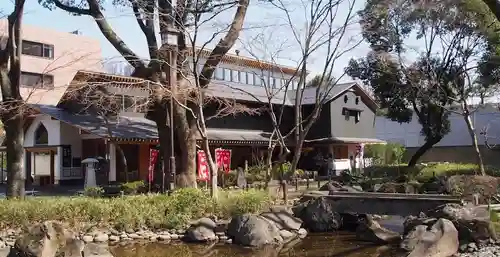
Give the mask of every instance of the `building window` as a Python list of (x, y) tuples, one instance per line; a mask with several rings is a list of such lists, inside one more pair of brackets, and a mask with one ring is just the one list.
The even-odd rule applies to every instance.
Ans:
[(252, 73), (246, 73), (246, 77), (247, 79), (246, 84), (253, 85), (255, 85), (254, 78), (254, 74)]
[(237, 82), (241, 81), (239, 79), (239, 71), (233, 70), (231, 70), (231, 81), (233, 82)]
[(222, 68), (216, 68), (215, 73), (215, 78), (218, 80), (222, 80), (224, 79), (223, 70)]
[(23, 40), (22, 45), (22, 54), (33, 56), (41, 57), (45, 58), (54, 59), (54, 46), (49, 44), (45, 44), (31, 41)]
[(239, 72), (239, 82), (242, 83), (247, 84), (247, 77), (246, 72), (240, 71)]
[(231, 70), (227, 69), (224, 69), (224, 80), (227, 81), (231, 81)]
[(44, 125), (41, 122), (35, 132), (35, 145), (47, 145), (48, 143), (48, 132)]
[(53, 88), (54, 86), (54, 79), (52, 75), (27, 72), (21, 72), (21, 76), (20, 81), (21, 86), (29, 87), (48, 88)]
[(348, 120), (351, 118), (349, 117), (354, 117), (355, 123), (359, 123), (360, 119), (361, 110), (356, 110), (345, 108), (343, 108), (342, 111), (342, 115), (344, 115), (346, 120)]
[(262, 77), (258, 76), (255, 74), (254, 77), (254, 85), (261, 86), (262, 84)]

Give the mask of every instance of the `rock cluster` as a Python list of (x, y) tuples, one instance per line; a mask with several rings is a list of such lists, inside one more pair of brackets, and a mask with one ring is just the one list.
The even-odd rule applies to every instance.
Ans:
[(302, 227), (302, 221), (294, 217), (290, 210), (278, 209), (263, 213), (259, 215), (249, 214), (235, 216), (229, 221), (222, 221), (216, 222), (209, 218), (203, 218), (196, 221), (186, 230), (151, 231), (146, 229), (121, 231), (113, 230), (103, 230), (86, 233), (77, 234), (64, 227), (62, 223), (50, 221), (35, 225), (20, 235), (19, 231), (11, 230), (4, 232), (0, 238), (0, 249), (10, 249), (10, 254), (8, 250), (0, 251), (6, 253), (0, 256), (16, 256), (51, 257), (56, 256), (79, 257), (84, 253), (86, 257), (91, 256), (110, 256), (106, 251), (108, 243), (124, 243), (134, 240), (158, 241), (167, 242), (174, 240), (182, 240), (190, 242), (214, 242), (233, 243), (245, 246), (260, 247), (267, 245), (277, 245), (281, 247), (297, 239), (304, 238), (308, 232)]
[(451, 256), (459, 251), (466, 252), (481, 252), (485, 248), (481, 246), (491, 246), (497, 243), (497, 236), (490, 222), (489, 212), (483, 208), (472, 206), (463, 206), (456, 204), (446, 204), (434, 210), (429, 211), (419, 217), (408, 217), (405, 221), (404, 225), (405, 229), (401, 246), (404, 249), (410, 252), (415, 252), (415, 256)]

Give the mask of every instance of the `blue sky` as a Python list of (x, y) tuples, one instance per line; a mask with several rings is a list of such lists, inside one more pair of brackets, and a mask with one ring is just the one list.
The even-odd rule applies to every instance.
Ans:
[[(253, 54), (257, 54), (259, 58), (266, 59), (272, 54), (276, 54), (278, 49), (286, 48), (286, 51), (280, 51), (279, 62), (285, 64), (293, 66), (300, 55), (294, 42), (289, 29), (285, 26), (286, 22), (284, 13), (279, 12), (257, 0), (252, 0), (252, 7), (247, 14), (246, 23), (247, 28), (240, 37), (237, 47), (245, 56), (250, 54), (244, 51), (251, 45), (254, 47)], [(24, 24), (45, 27), (60, 31), (71, 31), (78, 30), (84, 35), (99, 39), (105, 59), (122, 60), (118, 53), (102, 35), (92, 19), (87, 16), (73, 16), (61, 10), (49, 10), (40, 6), (37, 1), (27, 1), (24, 18)], [(147, 57), (146, 43), (134, 18), (128, 7), (105, 6), (105, 15), (117, 34), (140, 56)], [(368, 50), (364, 45), (338, 59), (334, 74), (339, 77), (343, 69), (351, 57), (363, 57)], [(315, 73), (321, 71), (323, 67), (321, 63), (323, 59), (320, 53), (312, 57), (308, 69)], [(292, 5), (290, 9), (294, 18), (294, 23), (305, 23), (301, 5)], [(4, 13), (11, 11), (13, 7), (12, 0), (0, 1), (0, 9)], [(234, 9), (229, 12), (221, 14), (214, 22), (226, 23), (233, 16)], [(212, 34), (214, 24), (210, 24), (201, 36), (203, 43)], [(350, 30), (348, 36), (359, 38), (359, 30), (358, 26), (353, 26)], [(266, 44), (265, 54), (255, 48), (263, 49), (262, 44)], [(362, 1), (358, 1), (356, 8), (362, 7)], [(255, 38), (259, 38), (260, 42), (256, 48)], [(301, 25), (295, 24), (298, 29)], [(348, 77), (342, 80), (349, 80)]]

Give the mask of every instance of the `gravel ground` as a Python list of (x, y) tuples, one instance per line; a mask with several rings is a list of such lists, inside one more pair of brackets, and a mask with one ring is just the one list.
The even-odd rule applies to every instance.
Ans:
[(500, 246), (487, 246), (489, 247), (484, 247), (474, 252), (468, 253), (460, 253), (455, 256), (460, 257), (496, 257), (500, 256)]

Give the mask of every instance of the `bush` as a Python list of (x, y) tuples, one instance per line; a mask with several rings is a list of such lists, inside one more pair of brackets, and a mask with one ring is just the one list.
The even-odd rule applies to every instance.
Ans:
[(372, 158), (375, 165), (386, 165), (401, 164), (403, 159), (404, 154), (406, 149), (403, 145), (396, 143), (389, 143), (387, 144), (376, 144), (366, 145), (364, 152), (364, 157), (368, 158)]
[(86, 187), (84, 190), (84, 195), (90, 197), (99, 197), (103, 195), (104, 193), (104, 189), (101, 187), (97, 187), (97, 186), (95, 187)]
[(121, 185), (122, 191), (126, 194), (134, 194), (143, 193), (147, 192), (147, 186), (145, 182), (143, 181), (135, 181), (133, 182), (128, 182)]
[[(471, 175), (476, 174), (478, 170), (478, 166), (475, 164), (449, 163), (426, 163), (424, 164), (419, 164), (414, 167), (408, 167), (405, 165), (377, 165), (370, 167), (364, 168), (365, 175), (374, 178), (383, 178), (387, 181), (393, 181), (402, 174), (405, 175), (407, 181), (416, 180), (420, 182), (427, 182), (437, 176), (467, 175)], [(500, 176), (500, 171), (496, 168), (489, 166), (485, 166), (486, 172), (488, 175), (498, 177)]]
[(253, 190), (233, 192), (221, 191), (217, 201), (212, 200), (206, 191), (198, 189), (182, 189), (175, 191), (171, 196), (156, 194), (127, 196), (114, 198), (68, 197), (34, 197), (23, 200), (0, 200), (0, 228), (16, 228), (35, 223), (50, 220), (58, 220), (69, 224), (77, 229), (83, 226), (105, 226), (119, 229), (138, 228), (145, 226), (152, 228), (178, 228), (185, 227), (191, 220), (214, 214), (221, 218), (228, 218), (233, 214), (247, 212), (254, 213), (262, 211), (270, 204), (270, 200), (265, 193)]

